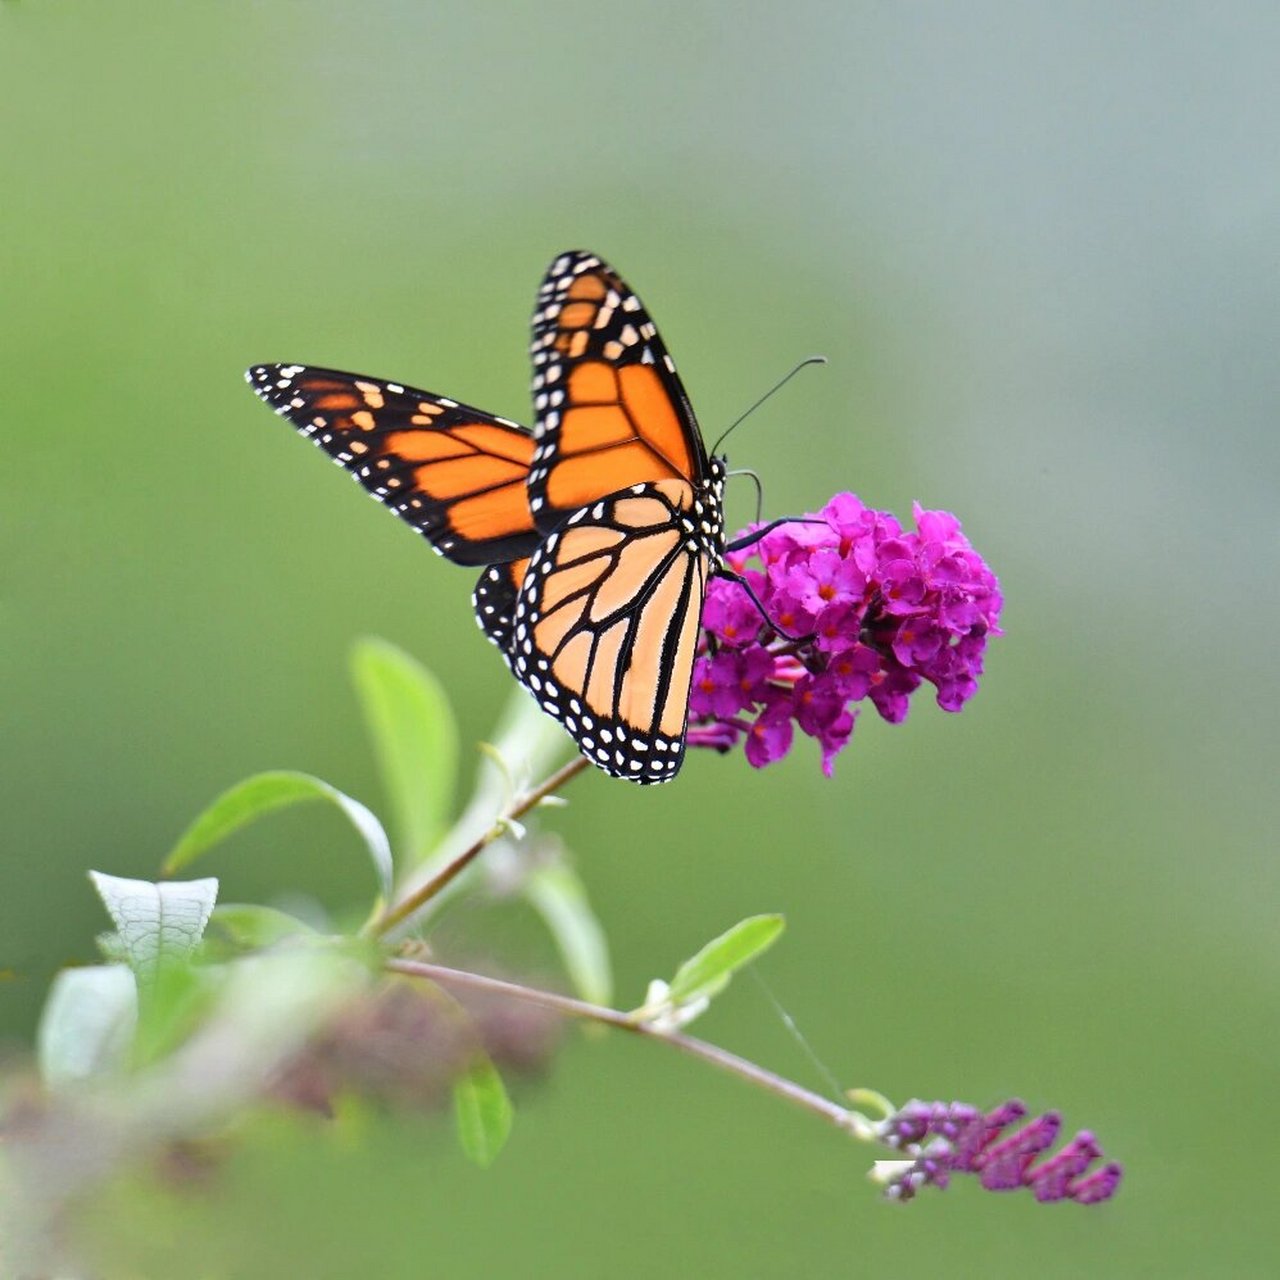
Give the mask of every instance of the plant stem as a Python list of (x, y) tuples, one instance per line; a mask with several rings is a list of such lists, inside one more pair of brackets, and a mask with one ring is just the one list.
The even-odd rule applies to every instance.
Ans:
[(430, 879), (384, 912), (366, 931), (373, 937), (380, 937), (405, 920), (438, 894), (459, 874), (503, 831), (505, 824), (521, 817), (583, 770), (589, 763), (585, 757), (577, 756), (532, 790), (515, 799), (492, 827)]
[(392, 959), (386, 962), (387, 970), (447, 985), (475, 989), (539, 1005), (570, 1017), (598, 1022), (655, 1041), (668, 1044), (688, 1055), (703, 1060), (816, 1115), (852, 1137), (869, 1142), (879, 1141), (873, 1124), (866, 1117), (757, 1064), (703, 1040), (680, 1033), (657, 1030), (626, 1013), (551, 992), (440, 965), (405, 959)]

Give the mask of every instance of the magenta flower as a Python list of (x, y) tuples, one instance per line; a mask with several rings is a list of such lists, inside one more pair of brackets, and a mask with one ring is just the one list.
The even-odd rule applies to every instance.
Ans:
[(1082, 1131), (1050, 1158), (1036, 1160), (1058, 1137), (1062, 1119), (1055, 1111), (1044, 1114), (1004, 1137), (1004, 1131), (1027, 1116), (1026, 1107), (1015, 1099), (986, 1114), (967, 1104), (913, 1101), (881, 1123), (881, 1141), (911, 1158), (880, 1163), (876, 1174), (885, 1184), (887, 1198), (905, 1201), (914, 1197), (922, 1186), (933, 1185), (944, 1190), (954, 1173), (975, 1174), (984, 1189), (995, 1191), (1029, 1188), (1040, 1203), (1069, 1199), (1081, 1204), (1094, 1204), (1110, 1199), (1122, 1179), (1122, 1167), (1113, 1161), (1088, 1172), (1091, 1165), (1102, 1157), (1102, 1150), (1091, 1133)]
[(788, 566), (785, 581), (790, 594), (801, 607), (815, 617), (821, 617), (829, 608), (853, 604), (861, 600), (868, 579), (854, 561), (841, 555), (837, 548), (819, 547), (795, 563)]
[(782, 758), (791, 748), (794, 725), (821, 744), (823, 772), (830, 777), (835, 758), (851, 738), (859, 702), (867, 701), (891, 724), (906, 719), (911, 694), (924, 683), (932, 684), (940, 707), (957, 712), (977, 690), (987, 638), (1001, 633), (998, 624), (1002, 601), (996, 577), (970, 545), (953, 514), (913, 507), (916, 530), (905, 532), (892, 514), (867, 508), (855, 495), (842, 492), (817, 513), (769, 529), (726, 555), (726, 569), (735, 576), (713, 578), (703, 608), (701, 645), (691, 693), (689, 743), (726, 751), (743, 740), (749, 762), (758, 768)]
[(767, 697), (768, 685), (776, 664), (774, 656), (766, 649), (754, 645), (746, 649), (721, 648), (714, 655), (698, 658), (690, 696), (691, 716), (728, 720)]
[(784, 702), (774, 702), (765, 706), (746, 733), (745, 753), (749, 762), (755, 767), (759, 768), (785, 756), (791, 747), (793, 734), (791, 722), (791, 710)]
[(729, 647), (740, 647), (751, 644), (758, 636), (764, 621), (755, 605), (744, 592), (709, 594), (703, 608), (702, 627)]

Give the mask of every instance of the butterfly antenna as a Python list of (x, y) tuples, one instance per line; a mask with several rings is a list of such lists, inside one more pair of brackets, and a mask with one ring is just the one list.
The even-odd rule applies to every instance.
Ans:
[(748, 468), (740, 468), (726, 472), (727, 478), (742, 476), (748, 477), (752, 480), (756, 490), (756, 510), (755, 523), (759, 524), (762, 520), (763, 500), (763, 491), (761, 479), (755, 471)]
[(711, 450), (713, 455), (718, 453), (721, 443), (737, 426), (778, 391), (802, 369), (810, 365), (827, 363), (827, 357), (815, 354), (802, 360), (771, 388), (730, 424), (717, 440)]

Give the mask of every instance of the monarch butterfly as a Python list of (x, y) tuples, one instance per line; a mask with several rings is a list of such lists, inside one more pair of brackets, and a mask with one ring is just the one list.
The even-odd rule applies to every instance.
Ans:
[(708, 579), (724, 570), (723, 492), (726, 461), (708, 454), (673, 361), (640, 299), (599, 256), (573, 250), (553, 260), (538, 291), (532, 323), (534, 430), (438, 395), (393, 382), (297, 364), (255, 365), (246, 376), (254, 391), (450, 560), (462, 565), (485, 566), (472, 597), (478, 623), (524, 686), (567, 729), (584, 755), (608, 774), (646, 785), (670, 780), (682, 763), (701, 610)]

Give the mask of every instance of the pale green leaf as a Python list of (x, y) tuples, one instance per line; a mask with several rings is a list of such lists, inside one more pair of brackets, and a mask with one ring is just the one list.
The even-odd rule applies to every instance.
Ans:
[(744, 919), (710, 942), (680, 966), (671, 982), (668, 999), (675, 1006), (714, 996), (727, 985), (734, 972), (750, 962), (771, 946), (785, 926), (782, 915), (759, 915)]
[[(520, 688), (514, 688), (501, 714), (492, 747), (484, 743), (473, 794), (464, 810), (428, 860), (401, 888), (405, 894), (423, 885), (491, 829), (516, 792), (529, 785), (541, 781), (573, 751), (573, 743), (561, 726)], [(470, 880), (465, 871), (390, 936), (398, 936), (408, 925), (418, 925), (445, 906)]]
[(170, 881), (157, 883), (122, 878), (91, 871), (90, 877), (115, 925), (120, 947), (134, 973), (142, 983), (153, 981), (163, 960), (187, 958), (198, 945), (216, 900), (218, 881), (212, 878), (193, 881)]
[(562, 727), (539, 706), (523, 689), (514, 689), (500, 715), (494, 738), (494, 745), (499, 755), (506, 760), (522, 786), (539, 782), (575, 753), (574, 744)]
[(251, 776), (222, 793), (190, 824), (165, 861), (162, 871), (172, 874), (188, 865), (214, 845), (266, 814), (302, 803), (323, 801), (336, 806), (361, 836), (373, 864), (384, 901), (390, 897), (393, 870), (389, 841), (378, 819), (362, 804), (315, 776), (293, 771), (272, 771)]
[(368, 638), (355, 645), (351, 660), (352, 672), (388, 796), (396, 813), (401, 859), (406, 867), (418, 864), (435, 845), (445, 829), (454, 801), (459, 754), (457, 729), (450, 704), (440, 684), (429, 671), (407, 653), (383, 640)]
[(567, 863), (561, 861), (532, 871), (524, 886), (524, 893), (548, 927), (576, 992), (583, 1000), (607, 1006), (612, 1001), (612, 974), (604, 931), (591, 907), (582, 880)]
[(517, 792), (541, 781), (572, 754), (574, 746), (564, 729), (521, 688), (515, 686), (500, 715), (492, 743), (480, 743), (482, 756), (472, 797), (450, 836), (460, 838), (466, 843), (489, 828)]
[(513, 1108), (499, 1073), (487, 1056), (481, 1055), (475, 1058), (467, 1072), (454, 1083), (453, 1091), (456, 1125), (460, 1143), (466, 1155), (479, 1166), (488, 1167), (498, 1155), (508, 1138), (513, 1120)]
[(203, 951), (200, 964), (190, 963), (190, 956), (176, 956), (168, 963), (161, 963), (153, 977), (139, 980), (139, 1020), (133, 1048), (134, 1066), (146, 1065), (167, 1056), (201, 1024), (215, 1000), (226, 971), (226, 966), (208, 963)]
[(49, 1088), (56, 1089), (118, 1072), (127, 1065), (137, 1021), (137, 985), (132, 971), (123, 963), (63, 970), (54, 979), (42, 1012), (37, 1033), (37, 1059), (42, 1079)]
[(214, 907), (209, 926), (211, 936), (215, 929), (229, 942), (239, 949), (250, 950), (265, 948), (292, 937), (317, 936), (313, 928), (295, 916), (275, 908), (257, 904), (222, 904)]

